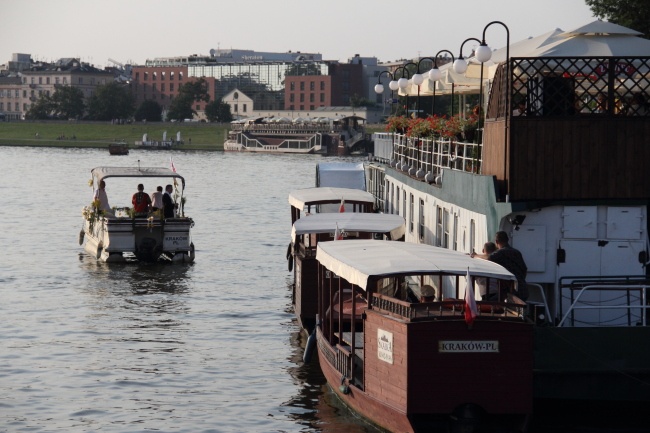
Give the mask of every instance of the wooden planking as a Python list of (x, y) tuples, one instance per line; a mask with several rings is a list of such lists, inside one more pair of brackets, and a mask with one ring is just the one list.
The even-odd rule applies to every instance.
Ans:
[[(511, 200), (579, 200), (602, 199), (641, 200), (646, 199), (650, 190), (650, 177), (645, 175), (646, 163), (650, 158), (650, 119), (640, 117), (605, 116), (601, 118), (591, 115), (558, 118), (522, 117), (510, 119), (510, 138), (508, 161), (511, 165), (511, 172), (505, 171)], [(483, 158), (483, 174), (494, 175), (500, 183), (504, 180), (503, 158), (505, 122), (501, 121), (488, 122), (485, 127)]]

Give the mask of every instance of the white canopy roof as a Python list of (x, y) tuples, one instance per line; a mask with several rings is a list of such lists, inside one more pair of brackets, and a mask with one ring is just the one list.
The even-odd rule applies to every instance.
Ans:
[(370, 240), (356, 240), (351, 242), (342, 241), (320, 242), (318, 245), (316, 258), (322, 265), (339, 276), (363, 289), (367, 289), (368, 279), (372, 277), (385, 277), (393, 275), (448, 274), (465, 276), (468, 271), (472, 277), (487, 277), (512, 280), (516, 280), (515, 276), (498, 264), (482, 259), (472, 259), (468, 254), (428, 245), (401, 242)]
[(148, 178), (176, 178), (182, 180), (183, 190), (185, 186), (185, 181), (182, 176), (168, 168), (154, 167), (96, 167), (91, 170), (91, 175), (97, 179), (97, 183), (104, 179), (112, 177)]
[(340, 213), (332, 212), (334, 213), (321, 213), (298, 219), (294, 224), (292, 230), (292, 240), (295, 242), (298, 235), (314, 233), (335, 233), (337, 226), (339, 230), (350, 232), (385, 233), (390, 233), (392, 239), (399, 239), (405, 234), (405, 219), (399, 215), (387, 214), (363, 213), (354, 213), (350, 212)]
[(310, 205), (340, 202), (342, 199), (348, 202), (367, 203), (374, 204), (374, 198), (372, 194), (363, 190), (346, 188), (324, 187), (313, 187), (292, 191), (289, 196), (288, 200), (291, 206), (302, 210), (306, 205)]
[[(641, 38), (639, 32), (610, 22), (595, 20), (595, 21), (566, 32), (559, 29), (552, 30), (536, 37), (532, 37), (510, 44), (509, 51), (510, 57), (568, 57), (572, 58), (583, 57), (637, 57), (650, 55), (650, 40)], [(480, 81), (481, 64), (473, 57), (468, 59), (468, 70), (463, 74), (457, 74), (453, 71), (451, 62), (440, 67), (443, 77), (437, 84), (436, 89), (437, 94), (451, 93), (451, 86), (454, 82), (454, 93), (478, 93)], [(505, 61), (508, 47), (503, 47), (493, 51), (491, 60), (483, 64), (483, 76), (485, 80), (493, 77), (499, 64)], [(420, 87), (420, 96), (427, 96), (433, 93), (433, 83), (426, 79)], [(417, 86), (409, 85), (406, 90), (409, 96), (417, 95)]]

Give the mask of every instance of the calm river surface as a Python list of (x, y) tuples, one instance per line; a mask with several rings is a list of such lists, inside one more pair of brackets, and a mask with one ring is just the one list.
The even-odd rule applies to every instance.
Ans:
[[(133, 151), (127, 156), (109, 156), (106, 149), (73, 149), (0, 147), (0, 244), (4, 246), (0, 268), (0, 432), (293, 432), (354, 433), (375, 431), (340, 407), (316, 365), (302, 365), (302, 341), (290, 308), (290, 278), (285, 257), (290, 231), (290, 216), (287, 195), (293, 189), (314, 186), (317, 156), (256, 155), (218, 152)], [(91, 201), (90, 170), (96, 166), (157, 166), (168, 167), (170, 154), (179, 173), (186, 177), (186, 213), (195, 220), (196, 263), (189, 265), (109, 265), (96, 262), (78, 246), (82, 207)], [(583, 420), (571, 422), (549, 413), (533, 430), (538, 431), (615, 431), (586, 428)], [(107, 192), (112, 206), (128, 206), (137, 185), (108, 179)], [(156, 185), (153, 180), (144, 187), (150, 193)]]

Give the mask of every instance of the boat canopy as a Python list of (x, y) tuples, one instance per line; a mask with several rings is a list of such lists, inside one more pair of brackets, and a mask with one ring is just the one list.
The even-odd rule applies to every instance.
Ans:
[(182, 176), (168, 168), (154, 167), (96, 167), (91, 170), (92, 177), (95, 178), (97, 183), (104, 179), (115, 177), (144, 178), (173, 178), (180, 179), (182, 184), (183, 191), (185, 187), (185, 181)]
[(313, 187), (292, 191), (289, 196), (288, 200), (291, 206), (302, 210), (305, 206), (309, 205), (331, 203), (335, 203), (342, 200), (348, 202), (365, 203), (374, 204), (375, 200), (371, 193), (357, 189), (329, 187)]
[(366, 184), (365, 168), (363, 162), (355, 163), (337, 162), (333, 163), (329, 162), (325, 163), (319, 162), (316, 167), (316, 186), (321, 187), (325, 186), (336, 187), (354, 188), (356, 189), (365, 190)]
[(481, 259), (473, 259), (468, 255), (464, 253), (430, 245), (376, 240), (356, 240), (354, 241), (331, 241), (318, 243), (316, 259), (325, 267), (339, 276), (365, 290), (371, 278), (380, 277), (416, 275), (431, 275), (440, 274), (465, 276), (468, 272), (473, 277), (484, 277), (511, 280), (515, 281), (516, 277), (500, 265), (490, 261)]
[(324, 213), (314, 214), (304, 218), (298, 219), (294, 224), (292, 230), (292, 238), (294, 242), (299, 235), (319, 233), (334, 233), (337, 228), (341, 231), (356, 232), (379, 233), (390, 233), (391, 239), (395, 240), (401, 238), (405, 233), (405, 219), (399, 215), (387, 214), (361, 213), (348, 213)]

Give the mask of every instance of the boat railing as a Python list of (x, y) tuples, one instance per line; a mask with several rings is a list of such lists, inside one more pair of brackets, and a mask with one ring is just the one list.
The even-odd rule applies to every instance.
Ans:
[(432, 182), (441, 174), (443, 169), (447, 169), (480, 173), (481, 163), (481, 144), (464, 142), (448, 138), (440, 138), (434, 139), (409, 137), (403, 134), (391, 133), (374, 133), (375, 152), (373, 158), (378, 161), (386, 164), (417, 178)]
[[(372, 305), (373, 309), (395, 316), (402, 320), (413, 322), (439, 320), (443, 318), (452, 320), (457, 319), (464, 319), (465, 300), (459, 299), (449, 299), (441, 301), (421, 303), (412, 303), (404, 301), (388, 296), (375, 293), (373, 294)], [(494, 318), (499, 320), (508, 319), (524, 320), (527, 307), (525, 303), (507, 302), (495, 302), (477, 301), (478, 317), (482, 319), (489, 319)]]
[[(650, 307), (647, 303), (646, 295), (650, 284), (611, 284), (604, 283), (600, 284), (569, 285), (570, 304), (557, 326), (572, 326), (607, 326), (611, 327), (630, 326), (646, 326), (648, 310)], [(617, 310), (623, 314), (616, 315)]]
[(337, 132), (342, 130), (341, 126), (337, 125), (321, 124), (293, 124), (272, 123), (268, 124), (235, 124), (231, 125), (231, 131), (235, 131), (270, 134), (297, 134), (332, 132)]

